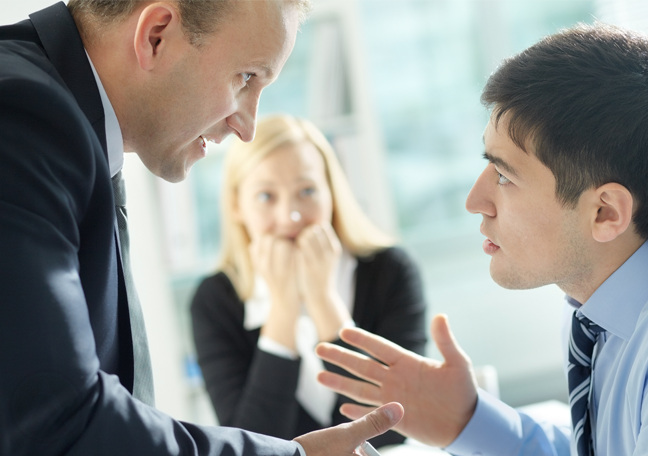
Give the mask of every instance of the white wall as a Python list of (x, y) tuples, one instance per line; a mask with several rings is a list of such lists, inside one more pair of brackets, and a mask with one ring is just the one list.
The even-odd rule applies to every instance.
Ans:
[(0, 25), (11, 24), (28, 18), (28, 15), (33, 12), (44, 8), (52, 4), (57, 3), (53, 0), (0, 0)]

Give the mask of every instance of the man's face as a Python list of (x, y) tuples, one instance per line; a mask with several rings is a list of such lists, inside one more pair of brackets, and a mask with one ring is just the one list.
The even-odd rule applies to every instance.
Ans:
[(484, 133), (485, 155), (489, 163), (474, 185), (467, 199), (466, 207), (469, 212), (482, 214), (483, 220), (480, 230), (487, 238), (483, 246), (485, 253), (491, 255), (490, 272), (493, 279), (503, 287), (513, 289), (528, 289), (550, 284), (558, 284), (563, 290), (583, 280), (592, 271), (588, 258), (588, 215), (580, 203), (575, 209), (564, 208), (558, 200), (555, 191), (555, 179), (551, 171), (537, 159), (533, 153), (526, 153), (514, 144), (507, 134), (507, 122), (501, 121), (497, 130), (491, 119)]
[(277, 77), (293, 48), (298, 27), (298, 12), (296, 8), (278, 1), (238, 1), (236, 8), (202, 46), (193, 46), (186, 41), (173, 51), (181, 56), (172, 68), (146, 87), (145, 105), (140, 108), (141, 114), (135, 123), (137, 131), (130, 132), (130, 138), (136, 138), (130, 145), (136, 151), (146, 166), (155, 174), (171, 182), (183, 181), (193, 164), (207, 153), (206, 141), (219, 143), (230, 134), (235, 134), (245, 141), (252, 140), (255, 132), (257, 108), (261, 91)]

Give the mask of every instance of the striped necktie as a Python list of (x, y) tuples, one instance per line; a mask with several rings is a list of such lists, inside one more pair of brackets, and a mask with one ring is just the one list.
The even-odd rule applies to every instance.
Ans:
[(120, 170), (112, 179), (114, 197), (120, 245), (120, 252), (128, 305), (133, 347), (134, 372), (133, 389), (133, 396), (146, 404), (154, 406), (154, 395), (152, 371), (147, 338), (144, 319), (139, 300), (132, 276), (129, 257), (129, 236), (127, 222), (125, 184)]
[(569, 344), (569, 356), (568, 375), (569, 397), (573, 429), (573, 435), (576, 445), (578, 456), (590, 456), (594, 454), (591, 438), (591, 421), (588, 413), (591, 382), (592, 362), (593, 350), (600, 332), (605, 330), (595, 324), (583, 315), (577, 316), (576, 310), (572, 317), (572, 326)]

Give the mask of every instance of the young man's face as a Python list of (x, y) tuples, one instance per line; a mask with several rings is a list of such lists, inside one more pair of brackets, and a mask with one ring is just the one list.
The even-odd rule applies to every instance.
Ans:
[(491, 119), (484, 133), (485, 153), (489, 163), (474, 185), (467, 199), (466, 207), (469, 212), (482, 214), (483, 220), (480, 230), (487, 238), (483, 246), (485, 253), (491, 255), (490, 272), (493, 279), (503, 287), (513, 289), (527, 289), (554, 283), (562, 287), (579, 281), (592, 271), (587, 253), (588, 239), (588, 215), (580, 203), (575, 209), (564, 208), (556, 196), (555, 179), (551, 171), (538, 160), (533, 153), (526, 153), (514, 144), (507, 134), (508, 123), (501, 121), (497, 129)]
[(147, 90), (146, 102), (137, 125), (140, 130), (129, 136), (138, 138), (134, 148), (144, 163), (154, 174), (173, 182), (184, 179), (191, 166), (206, 155), (206, 141), (220, 142), (231, 133), (246, 141), (252, 140), (255, 132), (257, 108), (261, 91), (277, 77), (293, 48), (298, 27), (298, 12), (295, 6), (276, 1), (246, 1), (237, 3), (236, 8), (206, 43), (199, 47), (191, 45), (187, 41), (174, 51), (180, 56), (175, 66)]

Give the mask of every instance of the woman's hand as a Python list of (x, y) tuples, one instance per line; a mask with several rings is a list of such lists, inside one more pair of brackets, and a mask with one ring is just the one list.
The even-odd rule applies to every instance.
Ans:
[(314, 322), (321, 341), (331, 341), (337, 339), (338, 332), (351, 317), (337, 290), (335, 274), (342, 251), (342, 247), (331, 225), (327, 223), (312, 225), (304, 228), (296, 240), (296, 252), (295, 250), (297, 281), (299, 290), (307, 310)]
[(270, 291), (272, 306), (267, 320), (260, 333), (293, 350), (295, 349), (295, 324), (300, 312), (300, 300), (296, 278), (295, 255), (296, 249), (294, 243), (287, 239), (277, 237), (270, 235), (264, 235), (250, 245), (250, 254), (255, 271), (261, 275), (266, 282)]

